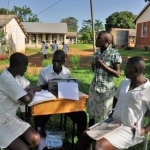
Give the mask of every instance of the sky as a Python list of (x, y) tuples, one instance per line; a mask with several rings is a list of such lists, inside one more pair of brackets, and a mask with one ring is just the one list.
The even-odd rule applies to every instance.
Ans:
[[(90, 0), (41, 0), (0, 0), (0, 8), (6, 8), (7, 10), (7, 6), (10, 10), (12, 10), (14, 6), (22, 7), (26, 5), (26, 6), (31, 8), (33, 14), (38, 14), (38, 19), (39, 17), (40, 22), (46, 22), (59, 23), (61, 19), (69, 17), (75, 17), (78, 21), (78, 27), (79, 25), (78, 31), (82, 26), (83, 19), (84, 20), (92, 19), (91, 18)], [(129, 11), (136, 15), (138, 15), (143, 8), (144, 8), (147, 3), (143, 0), (92, 0), (93, 10), (93, 14), (94, 20), (99, 20), (103, 22), (103, 26), (105, 23), (105, 19), (113, 13), (116, 12), (125, 11)], [(8, 6), (8, 1), (9, 1), (9, 8)]]

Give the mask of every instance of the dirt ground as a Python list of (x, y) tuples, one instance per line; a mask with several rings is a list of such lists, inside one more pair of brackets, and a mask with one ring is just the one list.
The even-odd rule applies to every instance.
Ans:
[[(72, 48), (72, 49), (68, 51), (68, 57), (66, 59), (64, 66), (65, 66), (69, 68), (71, 68), (70, 57), (75, 54), (81, 55), (80, 56), (79, 68), (80, 67), (82, 68), (90, 66), (91, 60), (92, 60), (92, 56), (94, 52), (93, 49), (89, 49), (82, 51), (79, 50), (75, 48)], [(27, 54), (27, 55), (29, 59), (30, 67), (28, 69), (28, 73), (32, 75), (33, 73), (34, 67), (32, 66), (36, 66), (37, 70), (37, 72), (38, 74), (42, 67), (42, 61), (44, 60), (43, 55), (42, 53), (37, 56)], [(48, 57), (48, 59), (52, 59), (52, 56), (49, 52)], [(127, 58), (122, 58), (124, 63), (125, 62), (127, 61)], [(0, 69), (4, 68), (5, 65), (0, 65)]]

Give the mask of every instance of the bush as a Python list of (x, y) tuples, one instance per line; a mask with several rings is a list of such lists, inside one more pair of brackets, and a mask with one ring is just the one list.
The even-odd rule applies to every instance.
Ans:
[(77, 53), (76, 55), (72, 55), (70, 58), (71, 66), (72, 64), (72, 69), (76, 70), (78, 67), (80, 59), (80, 57)]
[(144, 46), (145, 51), (148, 51), (149, 49), (149, 47), (148, 46)]
[(135, 48), (127, 46), (123, 49), (126, 50), (133, 50)]
[(42, 62), (42, 66), (45, 67), (52, 64), (52, 60), (43, 60)]

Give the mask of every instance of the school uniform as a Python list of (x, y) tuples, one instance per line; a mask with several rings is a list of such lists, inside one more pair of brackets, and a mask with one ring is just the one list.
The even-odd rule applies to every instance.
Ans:
[(65, 43), (62, 48), (62, 50), (63, 50), (66, 55), (68, 51), (68, 47)]
[[(92, 130), (86, 132), (92, 138), (96, 140), (98, 140), (102, 138), (103, 137), (107, 139), (112, 145), (119, 149), (128, 149), (128, 147), (132, 146), (136, 141), (140, 141), (143, 137), (144, 136), (140, 136), (140, 131), (144, 124), (143, 122), (143, 118), (147, 110), (150, 110), (150, 98), (149, 94), (150, 90), (150, 83), (148, 79), (147, 78), (147, 82), (139, 86), (132, 90), (128, 91), (132, 80), (126, 79), (122, 81), (115, 94), (115, 96), (118, 100), (113, 114), (113, 121), (120, 124), (120, 126), (113, 130), (108, 130), (108, 132), (104, 135), (100, 133), (102, 129), (100, 126), (92, 129)], [(133, 128), (135, 128), (135, 123), (136, 125), (135, 135), (133, 132)], [(111, 123), (109, 123), (105, 125), (106, 129)]]
[(5, 148), (9, 146), (11, 142), (24, 133), (30, 126), (30, 125), (19, 118), (17, 117), (16, 112), (20, 105), (20, 102), (17, 100), (19, 99), (25, 95), (27, 94), (8, 70), (5, 68), (0, 76), (0, 116), (0, 146), (1, 148)]
[[(62, 66), (62, 71), (58, 74), (55, 73), (53, 69), (53, 65), (49, 65), (51, 66), (44, 67), (40, 72), (37, 85), (40, 86), (38, 85), (43, 85), (47, 83), (48, 83), (48, 81), (53, 79), (60, 78), (69, 78), (71, 77), (71, 73), (70, 73), (69, 69), (64, 66)], [(87, 124), (87, 117), (85, 112), (83, 111), (81, 111), (79, 112), (66, 113), (67, 116), (71, 118), (71, 120), (75, 122), (76, 124), (77, 122), (77, 130), (78, 138), (86, 128)], [(45, 128), (46, 123), (47, 123), (50, 116), (51, 115), (46, 115), (44, 116), (38, 116), (34, 118), (35, 123), (36, 127), (41, 127)]]

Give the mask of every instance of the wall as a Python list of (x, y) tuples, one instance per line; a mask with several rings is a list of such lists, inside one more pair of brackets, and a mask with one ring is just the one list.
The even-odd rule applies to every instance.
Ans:
[(9, 45), (12, 49), (12, 50), (16, 52), (20, 52), (25, 53), (25, 36), (22, 30), (15, 19), (13, 18), (6, 26), (6, 30), (7, 34), (6, 37), (8, 41)]
[[(136, 30), (137, 28), (136, 37), (136, 43), (135, 47), (140, 48), (142, 48), (147, 45), (150, 46), (150, 16), (149, 18), (150, 14), (150, 6), (148, 6), (146, 10), (142, 13), (136, 21)], [(142, 26), (145, 25), (147, 26), (147, 34), (144, 38), (142, 35)]]

